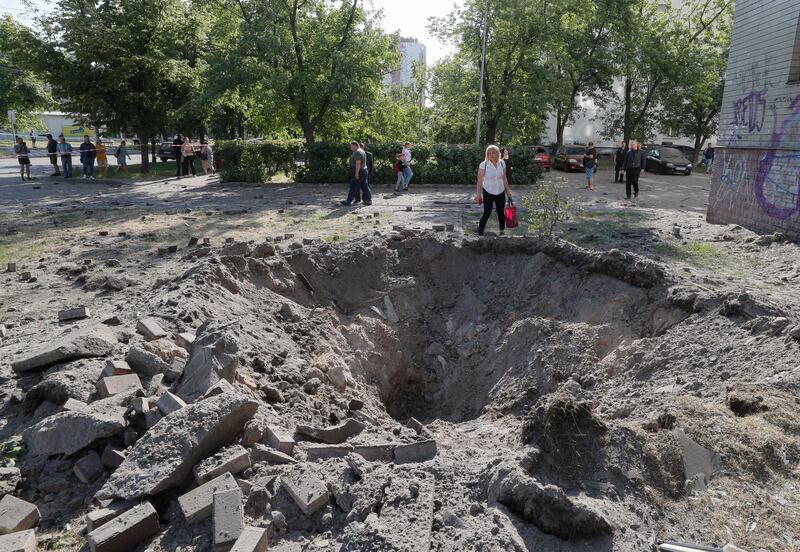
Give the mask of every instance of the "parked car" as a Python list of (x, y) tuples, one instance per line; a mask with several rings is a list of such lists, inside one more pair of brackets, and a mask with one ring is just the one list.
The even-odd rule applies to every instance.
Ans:
[(160, 144), (157, 155), (163, 163), (168, 160), (176, 160), (176, 147), (170, 142), (165, 141)]
[(617, 146), (596, 146), (598, 160), (606, 160), (611, 161), (616, 153)]
[(552, 166), (552, 157), (550, 151), (545, 146), (537, 145), (535, 146), (530, 146), (529, 149), (531, 153), (534, 157), (534, 163), (542, 168), (546, 170), (551, 170)]
[(646, 171), (655, 173), (668, 174), (682, 174), (686, 176), (690, 175), (692, 171), (691, 161), (679, 150), (673, 147), (655, 146), (644, 147), (646, 158)]
[(693, 147), (689, 146), (682, 145), (678, 145), (674, 147), (681, 151), (690, 161), (694, 158), (694, 154), (695, 150)]
[(562, 146), (557, 152), (554, 159), (553, 164), (555, 168), (568, 172), (571, 171), (580, 171), (584, 170), (583, 163), (583, 157), (586, 150), (585, 146)]

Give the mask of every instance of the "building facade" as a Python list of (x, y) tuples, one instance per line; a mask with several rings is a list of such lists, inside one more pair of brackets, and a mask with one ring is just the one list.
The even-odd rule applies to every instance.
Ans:
[(795, 241), (800, 239), (800, 0), (737, 0), (713, 179), (709, 200), (707, 220), (712, 223), (735, 223), (760, 233), (781, 232)]
[[(411, 86), (414, 82), (414, 70), (417, 65), (422, 68), (426, 68), (426, 46), (414, 38), (401, 38), (399, 46), (402, 58), (400, 68), (388, 74), (384, 79), (384, 84), (388, 86), (394, 85), (405, 86)], [(420, 93), (420, 105), (424, 107), (424, 93)]]

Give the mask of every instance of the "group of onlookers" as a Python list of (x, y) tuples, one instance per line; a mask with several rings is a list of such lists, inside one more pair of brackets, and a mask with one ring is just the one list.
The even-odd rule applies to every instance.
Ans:
[[(374, 174), (374, 158), (372, 153), (368, 151), (365, 145), (353, 140), (350, 144), (351, 154), (348, 164), (350, 179), (350, 185), (347, 199), (340, 201), (342, 205), (350, 206), (354, 204), (362, 203), (366, 205), (371, 205), (372, 197), (368, 179)], [(403, 146), (402, 150), (395, 155), (393, 170), (397, 178), (395, 189), (395, 194), (404, 191), (408, 191), (413, 174), (411, 167), (412, 160), (411, 149), (411, 144), (407, 142)]]
[(192, 176), (196, 176), (196, 172), (194, 163), (199, 153), (202, 169), (204, 175), (211, 174), (215, 174), (215, 170), (213, 162), (213, 150), (207, 140), (203, 139), (198, 151), (188, 136), (185, 136), (181, 133), (177, 133), (172, 143), (174, 150), (176, 162), (176, 176), (179, 180), (182, 176), (188, 176), (190, 171)]

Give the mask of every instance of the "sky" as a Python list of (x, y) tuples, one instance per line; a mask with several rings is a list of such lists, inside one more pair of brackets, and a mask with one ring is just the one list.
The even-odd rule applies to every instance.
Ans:
[[(426, 46), (427, 63), (429, 67), (450, 53), (453, 49), (449, 45), (441, 43), (428, 33), (427, 28), (429, 17), (440, 17), (449, 13), (456, 4), (456, 0), (365, 0), (371, 3), (375, 8), (383, 10), (382, 26), (388, 32), (394, 32), (399, 31), (401, 36), (411, 38), (416, 38)], [(0, 0), (0, 13), (8, 13), (25, 22), (32, 21), (32, 15), (21, 0)], [(45, 11), (55, 3), (51, 0), (32, 0)]]

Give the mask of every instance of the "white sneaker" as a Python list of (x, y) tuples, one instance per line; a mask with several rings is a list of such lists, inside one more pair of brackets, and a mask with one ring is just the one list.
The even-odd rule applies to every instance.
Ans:
[(89, 176), (90, 181), (91, 180), (95, 180), (95, 177), (93, 176)]

